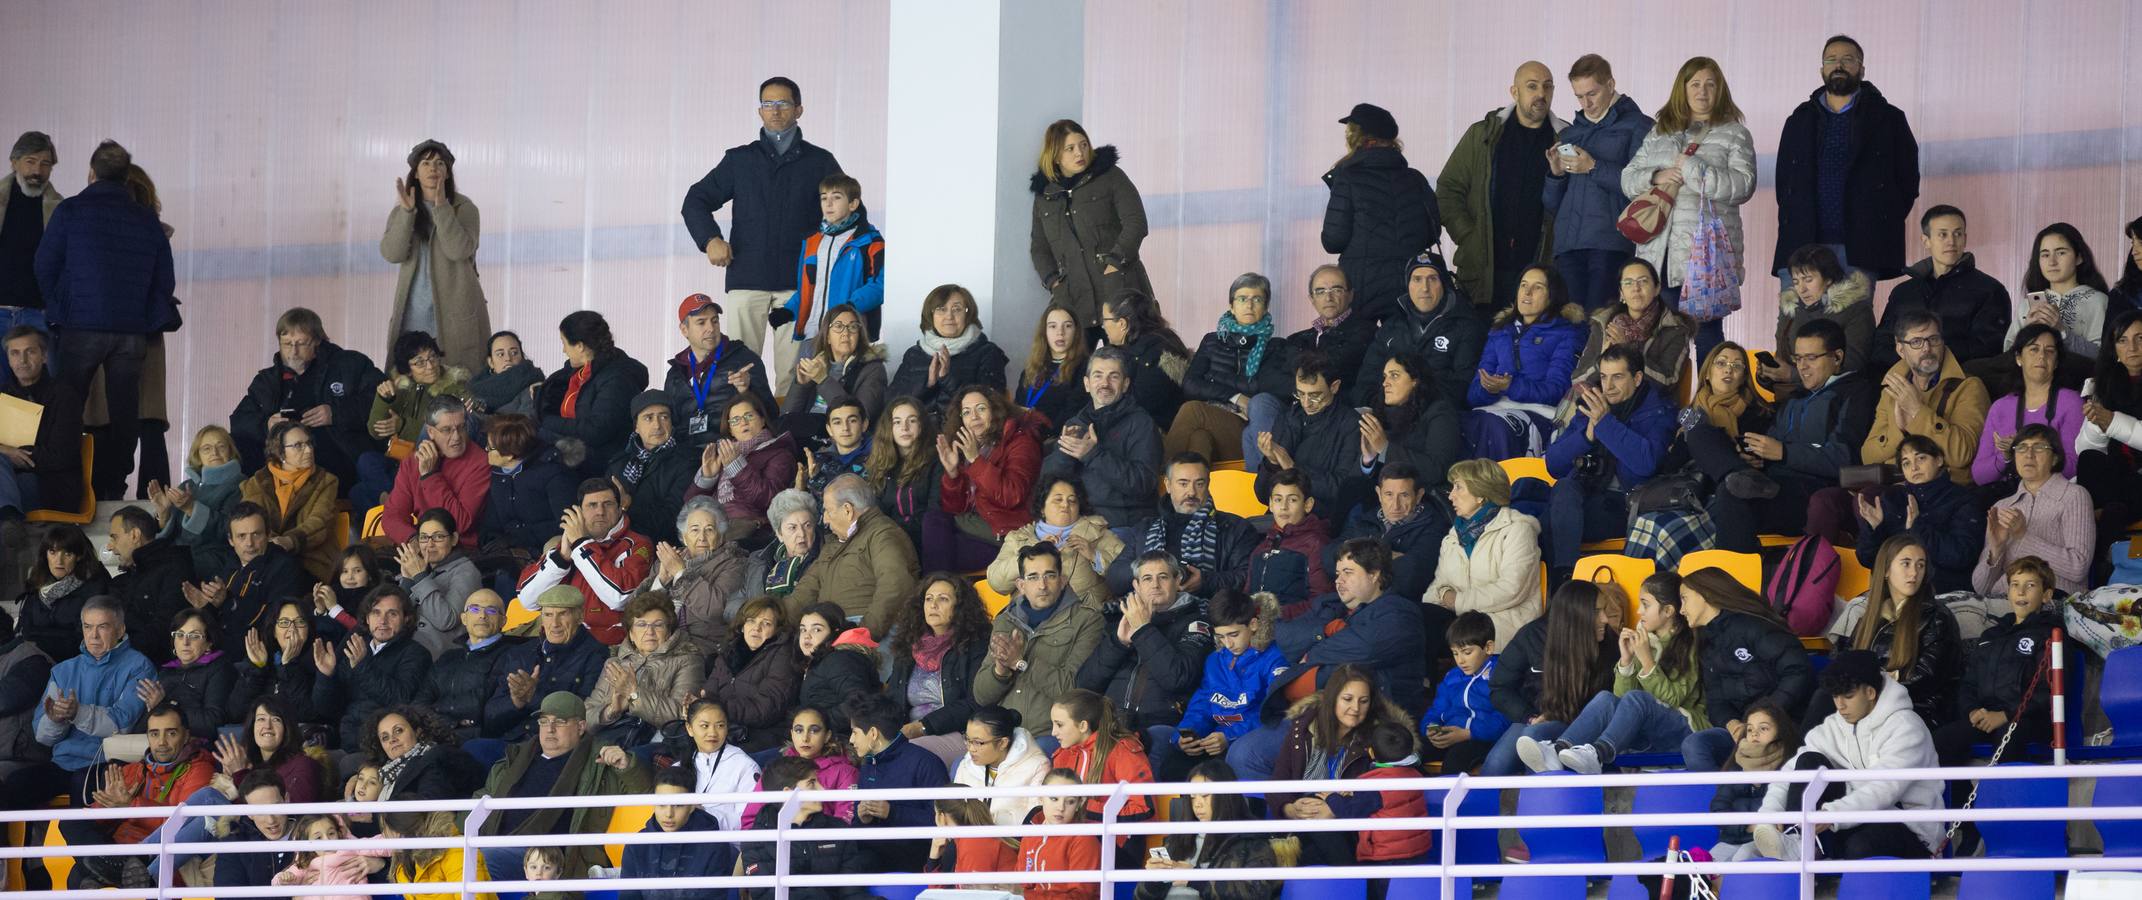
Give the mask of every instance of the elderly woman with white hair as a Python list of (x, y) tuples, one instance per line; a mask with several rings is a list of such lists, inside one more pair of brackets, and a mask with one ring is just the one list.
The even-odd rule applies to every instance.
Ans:
[(647, 594), (664, 591), (674, 604), (677, 629), (691, 636), (701, 647), (713, 647), (728, 635), (727, 621), (744, 600), (746, 579), (752, 561), (739, 547), (722, 536), (728, 522), (718, 502), (711, 496), (698, 496), (686, 502), (675, 519), (679, 544), (658, 543), (655, 571), (628, 597), (627, 602)]
[(745, 597), (768, 596), (786, 599), (818, 558), (821, 546), (818, 497), (801, 489), (787, 489), (775, 494), (767, 508), (766, 519), (773, 531), (775, 541), (749, 555), (742, 590)]

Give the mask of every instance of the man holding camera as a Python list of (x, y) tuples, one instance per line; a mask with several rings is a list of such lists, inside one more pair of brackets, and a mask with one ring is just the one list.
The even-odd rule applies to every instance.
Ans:
[(1582, 542), (1619, 536), (1627, 532), (1629, 494), (1656, 474), (1677, 429), (1674, 404), (1645, 379), (1642, 353), (1636, 344), (1616, 344), (1601, 352), (1596, 381), (1576, 385), (1576, 414), (1544, 455), (1548, 471), (1557, 479), (1550, 495), (1550, 514), (1544, 522), (1548, 535), (1549, 565), (1554, 575), (1566, 578), (1575, 566)]

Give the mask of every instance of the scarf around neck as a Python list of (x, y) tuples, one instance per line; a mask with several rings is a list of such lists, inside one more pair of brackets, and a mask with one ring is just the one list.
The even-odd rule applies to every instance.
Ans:
[(400, 777), (410, 765), (433, 749), (434, 745), (429, 742), (419, 742), (405, 754), (384, 764), (381, 768), (382, 787), (379, 799), (390, 799)]
[(1749, 403), (1743, 394), (1737, 392), (1729, 395), (1709, 395), (1698, 402), (1706, 421), (1713, 426), (1725, 431), (1730, 435), (1738, 437), (1740, 416), (1746, 411)]
[(912, 652), (917, 670), (932, 673), (940, 671), (945, 656), (950, 648), (954, 635), (949, 632), (945, 634), (927, 634), (915, 640)]
[[(1181, 562), (1207, 570), (1217, 564), (1217, 547), (1218, 529), (1213, 520), (1214, 506), (1209, 504), (1190, 514), (1181, 529), (1176, 554)], [(1168, 515), (1156, 516), (1148, 525), (1143, 538), (1142, 549), (1147, 552), (1168, 552)]]
[(1270, 338), (1274, 330), (1274, 324), (1269, 312), (1252, 325), (1243, 325), (1230, 313), (1221, 313), (1216, 330), (1223, 334), (1253, 336), (1253, 342), (1244, 365), (1245, 375), (1254, 379), (1259, 370)]
[(1736, 744), (1734, 759), (1742, 771), (1772, 771), (1780, 768), (1783, 761), (1783, 747), (1774, 741), (1759, 751), (1752, 751), (1749, 743), (1744, 741)]
[(859, 205), (857, 210), (837, 222), (825, 222), (820, 226), (819, 231), (829, 236), (840, 234), (853, 228), (860, 222), (862, 215), (862, 210)]
[(270, 475), (278, 506), (278, 513), (287, 514), (292, 500), (297, 492), (305, 485), (312, 475), (316, 467), (294, 470), (288, 469), (272, 460), (265, 464)]
[(674, 447), (675, 439), (673, 434), (661, 443), (652, 448), (646, 447), (641, 439), (635, 434), (630, 441), (634, 453), (631, 459), (627, 460), (621, 471), (621, 478), (628, 487), (636, 487), (646, 473), (654, 455)]
[(768, 428), (739, 443), (737, 457), (721, 471), (716, 490), (716, 501), (726, 507), (734, 501), (735, 493), (735, 476), (749, 464), (750, 455), (773, 441), (776, 437), (772, 429)]
[(948, 356), (957, 356), (969, 349), (981, 340), (982, 332), (978, 325), (970, 323), (962, 334), (955, 338), (945, 338), (933, 331), (927, 331), (918, 338), (917, 346), (930, 356), (935, 356), (941, 349)]
[(82, 579), (73, 574), (69, 574), (39, 589), (40, 598), (48, 603), (56, 598), (63, 597), (75, 590), (83, 583)]
[(1465, 553), (1470, 556), (1479, 538), (1501, 507), (1491, 502), (1483, 502), (1473, 515), (1455, 517), (1453, 528)]

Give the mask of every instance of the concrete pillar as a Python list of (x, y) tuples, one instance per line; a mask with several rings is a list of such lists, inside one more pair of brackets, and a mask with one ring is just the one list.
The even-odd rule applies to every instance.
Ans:
[(1078, 118), (1082, 110), (1084, 0), (895, 0), (890, 13), (888, 73), (886, 179), (883, 191), (888, 252), (883, 336), (894, 365), (919, 334), (919, 311), (925, 294), (940, 283), (959, 283), (974, 293), (985, 332), (1012, 357), (1012, 387), (1047, 299), (1028, 254), (1032, 201), (1029, 185), (1046, 125), (1060, 118)]

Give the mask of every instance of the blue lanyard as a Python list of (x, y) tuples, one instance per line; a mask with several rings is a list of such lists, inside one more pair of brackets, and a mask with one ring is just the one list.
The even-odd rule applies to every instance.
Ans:
[[(712, 379), (718, 368), (720, 360), (726, 349), (727, 342), (725, 338), (716, 348), (703, 376), (689, 378), (695, 399), (696, 408), (703, 411), (706, 405)], [(695, 354), (688, 346), (687, 358), (693, 369), (697, 369), (698, 362)]]
[(1051, 366), (1047, 378), (1037, 385), (1027, 388), (1023, 395), (1023, 406), (1029, 409), (1034, 408), (1036, 404), (1053, 384), (1058, 371), (1057, 367)]

